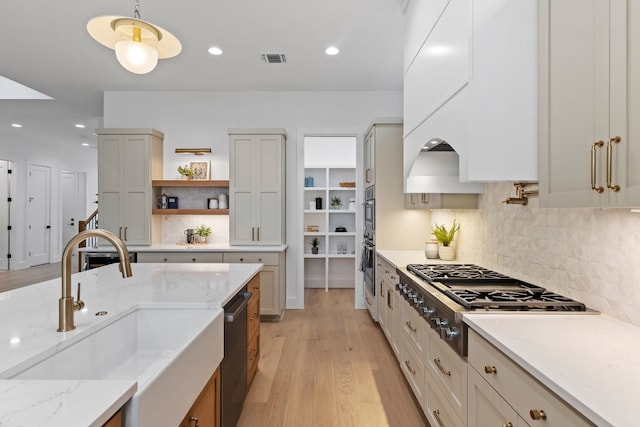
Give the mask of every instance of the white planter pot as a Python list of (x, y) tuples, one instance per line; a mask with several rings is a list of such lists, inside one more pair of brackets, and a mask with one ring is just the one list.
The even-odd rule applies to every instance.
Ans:
[(437, 259), (439, 250), (437, 241), (427, 241), (429, 242), (425, 242), (425, 255), (427, 259)]
[(451, 246), (440, 246), (438, 250), (438, 254), (440, 259), (447, 261), (452, 261), (455, 257), (455, 251), (453, 247)]

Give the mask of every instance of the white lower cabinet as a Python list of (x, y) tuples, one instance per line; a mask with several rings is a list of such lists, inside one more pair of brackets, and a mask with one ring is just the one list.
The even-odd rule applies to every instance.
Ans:
[(221, 263), (223, 259), (222, 253), (209, 253), (201, 252), (197, 253), (191, 252), (192, 253), (176, 252), (175, 253), (169, 252), (138, 252), (137, 257), (137, 263), (191, 263), (189, 262), (197, 263)]
[(224, 253), (223, 262), (228, 263), (263, 263), (263, 268), (260, 273), (260, 315), (262, 320), (268, 320), (272, 319), (277, 320), (281, 319), (284, 314), (286, 304), (285, 259), (284, 252), (253, 252), (251, 253)]
[[(594, 425), (574, 410), (558, 397), (476, 333), (469, 329), (468, 359), (470, 367), (469, 383), (468, 390), (471, 401), (468, 423), (470, 425), (484, 426), (489, 424), (474, 418), (495, 416), (500, 412), (507, 412), (504, 406), (497, 397), (501, 397), (526, 423), (516, 425), (548, 426), (587, 426)], [(489, 389), (493, 389), (498, 396), (493, 396)], [(515, 425), (513, 420), (506, 420)]]
[(427, 353), (425, 355), (424, 363), (432, 377), (441, 389), (446, 399), (460, 419), (466, 419), (467, 403), (467, 362), (456, 354), (431, 328), (429, 332), (431, 336)]
[[(433, 377), (429, 369), (425, 369), (425, 390), (424, 397), (425, 399), (423, 407), (426, 416), (432, 427), (465, 426), (464, 422), (460, 419), (453, 408), (448, 401)], [(495, 425), (500, 426), (497, 424), (484, 424), (484, 426)]]
[(425, 379), (425, 369), (421, 359), (413, 348), (407, 336), (403, 335), (401, 342), (401, 367), (410, 386), (417, 400), (423, 405), (424, 403)]
[(518, 416), (516, 412), (472, 367), (468, 373), (468, 427), (474, 427), (497, 426), (508, 426), (515, 427), (528, 426), (528, 424)]

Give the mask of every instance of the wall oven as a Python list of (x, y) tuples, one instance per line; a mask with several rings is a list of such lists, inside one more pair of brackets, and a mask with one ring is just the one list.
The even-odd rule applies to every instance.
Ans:
[(363, 204), (364, 208), (364, 239), (372, 241), (373, 244), (375, 244), (375, 189), (373, 185), (365, 190), (365, 199)]
[(366, 305), (373, 319), (377, 322), (378, 316), (377, 301), (375, 287), (375, 188), (372, 186), (365, 190), (364, 213), (364, 233), (361, 270), (363, 271), (364, 281), (364, 293)]

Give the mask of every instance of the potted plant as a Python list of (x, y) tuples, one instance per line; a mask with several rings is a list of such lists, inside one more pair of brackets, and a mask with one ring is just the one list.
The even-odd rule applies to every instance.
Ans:
[(211, 233), (212, 232), (211, 227), (209, 227), (203, 224), (204, 225), (201, 225), (195, 229), (195, 239), (196, 243), (206, 243), (207, 239), (207, 238)]
[(179, 165), (177, 169), (182, 178), (188, 180), (192, 178), (193, 176), (193, 170), (187, 165), (183, 166), (185, 167)]
[(338, 196), (333, 196), (330, 201), (330, 204), (333, 209), (339, 209), (342, 203), (341, 198)]
[(436, 239), (440, 244), (438, 252), (439, 258), (443, 260), (453, 260), (455, 255), (453, 246), (451, 244), (457, 232), (460, 228), (460, 226), (454, 218), (453, 224), (449, 230), (444, 225), (440, 225), (436, 224), (431, 230)]
[(314, 237), (311, 242), (311, 246), (312, 254), (318, 254), (319, 248), (319, 239), (316, 237)]

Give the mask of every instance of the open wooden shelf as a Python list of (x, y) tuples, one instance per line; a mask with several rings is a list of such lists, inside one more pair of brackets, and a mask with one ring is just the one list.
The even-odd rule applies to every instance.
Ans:
[(229, 187), (229, 180), (152, 180), (152, 187)]
[(173, 215), (229, 215), (229, 209), (162, 209), (154, 208), (152, 210), (152, 214)]

